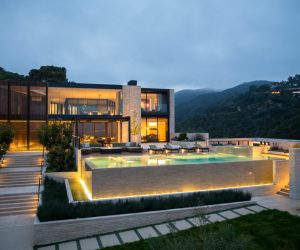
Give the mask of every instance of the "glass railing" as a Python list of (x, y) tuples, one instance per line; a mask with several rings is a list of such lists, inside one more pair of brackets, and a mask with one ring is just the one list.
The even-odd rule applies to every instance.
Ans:
[(168, 112), (168, 105), (166, 104), (157, 104), (149, 106), (145, 105), (142, 104), (141, 106), (141, 110), (143, 114), (167, 114)]

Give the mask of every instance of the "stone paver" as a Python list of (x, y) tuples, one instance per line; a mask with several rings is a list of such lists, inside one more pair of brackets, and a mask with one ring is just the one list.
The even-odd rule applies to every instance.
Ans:
[(120, 245), (121, 244), (118, 239), (116, 235), (114, 234), (108, 234), (110, 235), (106, 235), (100, 236), (100, 239), (102, 243), (103, 247), (107, 247), (116, 245)]
[(164, 224), (155, 225), (155, 228), (163, 235), (170, 233), (170, 229), (168, 224), (164, 223)]
[(181, 230), (185, 230), (191, 228), (192, 226), (190, 223), (185, 220), (181, 220), (177, 221), (174, 221), (173, 223), (177, 229)]
[(209, 221), (213, 223), (214, 222), (220, 222), (226, 220), (224, 218), (217, 214), (209, 214), (208, 217)]
[(228, 219), (233, 219), (238, 217), (241, 216), (237, 214), (229, 210), (227, 211), (221, 212), (218, 214)]
[(266, 210), (266, 208), (256, 205), (252, 206), (250, 206), (246, 207), (256, 212), (260, 212)]
[(276, 209), (289, 212), (289, 213), (300, 216), (300, 200), (291, 199), (291, 198), (281, 195), (276, 194), (276, 195), (265, 196), (261, 196), (253, 197), (253, 200), (257, 202), (259, 206), (260, 205), (267, 208), (272, 209)]
[(254, 212), (248, 209), (244, 208), (239, 208), (237, 209), (233, 209), (233, 211), (241, 215), (244, 215), (253, 214)]
[(137, 230), (143, 239), (145, 239), (153, 237), (157, 237), (158, 235), (156, 231), (151, 227), (143, 227), (145, 228), (141, 228), (137, 229)]
[(98, 244), (98, 242), (96, 238), (94, 236), (93, 238), (89, 238), (80, 240), (80, 242), (81, 250), (93, 250), (98, 249), (101, 247)]
[(47, 246), (39, 248), (37, 249), (39, 250), (55, 250), (55, 245), (49, 245), (51, 246)]
[(128, 231), (120, 232), (119, 234), (123, 242), (126, 243), (132, 242), (140, 240), (139, 238), (135, 232), (136, 231), (130, 230)]
[(77, 249), (77, 245), (76, 241), (69, 241), (71, 242), (67, 242), (59, 244), (59, 250), (77, 250), (78, 248)]
[(198, 217), (195, 217), (187, 219), (194, 225), (196, 226), (200, 226), (205, 225), (209, 223), (207, 220), (202, 220), (201, 218), (201, 221)]

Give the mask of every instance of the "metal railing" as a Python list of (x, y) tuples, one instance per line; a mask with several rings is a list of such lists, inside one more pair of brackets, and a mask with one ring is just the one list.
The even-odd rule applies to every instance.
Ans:
[(40, 203), (40, 197), (41, 187), (43, 180), (43, 171), (44, 159), (43, 157), (40, 163), (40, 172), (38, 186), (38, 206)]

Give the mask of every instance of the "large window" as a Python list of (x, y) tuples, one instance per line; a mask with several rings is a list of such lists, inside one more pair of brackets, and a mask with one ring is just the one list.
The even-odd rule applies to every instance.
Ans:
[(39, 84), (31, 83), (30, 86), (30, 95), (29, 99), (30, 105), (29, 103), (30, 109), (30, 119), (33, 120), (37, 119), (38, 120), (46, 120), (46, 107), (47, 103), (46, 96), (46, 85), (42, 86)]
[(25, 82), (16, 82), (12, 84), (11, 83), (10, 92), (10, 119), (15, 120), (27, 120), (28, 118), (28, 84)]
[(167, 98), (167, 94), (165, 93), (151, 93), (146, 92), (141, 94), (141, 109), (143, 113), (165, 113), (165, 115), (168, 111)]
[(107, 89), (99, 89), (77, 88), (57, 88), (49, 87), (48, 94), (49, 106), (49, 114), (52, 115), (121, 115), (122, 111), (121, 90)]
[(141, 130), (142, 142), (164, 142), (168, 141), (168, 118), (165, 118), (150, 117), (146, 118), (142, 118)]

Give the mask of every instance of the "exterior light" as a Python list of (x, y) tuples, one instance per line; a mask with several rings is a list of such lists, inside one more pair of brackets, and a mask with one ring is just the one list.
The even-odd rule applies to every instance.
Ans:
[(80, 180), (80, 182), (82, 186), (85, 193), (89, 200), (92, 200), (92, 196), (87, 187), (85, 184), (86, 183), (82, 180)]

